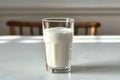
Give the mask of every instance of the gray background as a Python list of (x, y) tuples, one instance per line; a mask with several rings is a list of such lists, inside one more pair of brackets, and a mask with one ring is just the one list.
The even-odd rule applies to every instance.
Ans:
[[(8, 35), (9, 33), (9, 29), (6, 23), (9, 20), (19, 20), (36, 21), (41, 21), (42, 18), (49, 17), (69, 17), (73, 18), (77, 21), (97, 21), (101, 23), (101, 26), (98, 31), (98, 35), (119, 35), (120, 33), (120, 0), (0, 0), (0, 35)], [(27, 29), (25, 30), (26, 34), (28, 34), (28, 30)], [(82, 31), (80, 31), (80, 34), (82, 34)]]

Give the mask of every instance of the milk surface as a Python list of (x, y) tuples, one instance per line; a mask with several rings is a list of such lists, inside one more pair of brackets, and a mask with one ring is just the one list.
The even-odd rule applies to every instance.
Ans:
[(70, 60), (70, 56), (71, 52), (72, 42), (73, 34), (72, 29), (68, 28), (60, 27), (54, 27), (56, 28), (51, 28), (45, 29), (43, 33), (44, 37), (44, 39), (46, 50), (46, 55), (47, 65), (50, 67), (62, 67), (60, 68), (68, 66)]

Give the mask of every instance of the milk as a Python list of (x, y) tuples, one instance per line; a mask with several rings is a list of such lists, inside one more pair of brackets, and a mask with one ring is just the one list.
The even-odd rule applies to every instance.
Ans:
[(47, 64), (49, 67), (53, 67), (57, 68), (60, 67), (60, 68), (68, 66), (69, 64), (71, 51), (72, 43), (73, 34), (72, 29), (68, 28), (60, 27), (56, 27), (54, 28), (50, 28), (46, 29), (43, 31), (44, 39), (46, 50), (46, 58)]

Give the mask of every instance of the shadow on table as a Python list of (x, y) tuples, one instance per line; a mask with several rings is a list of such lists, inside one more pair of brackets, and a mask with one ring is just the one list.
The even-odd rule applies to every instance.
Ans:
[(87, 65), (89, 66), (85, 65), (87, 66), (73, 65), (71, 69), (72, 69), (72, 73), (120, 73), (120, 65), (109, 65), (105, 64), (107, 65)]

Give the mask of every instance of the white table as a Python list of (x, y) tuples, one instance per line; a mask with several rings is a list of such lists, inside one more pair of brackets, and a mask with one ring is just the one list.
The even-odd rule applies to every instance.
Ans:
[(0, 39), (0, 80), (120, 80), (120, 36), (80, 36), (74, 37), (73, 51), (72, 56), (72, 71), (71, 73), (63, 74), (54, 74), (46, 72), (45, 65), (45, 57), (44, 46), (43, 42), (42, 37), (38, 36), (30, 37), (32, 36), (22, 36), (24, 37), (18, 36), (1, 36)]

